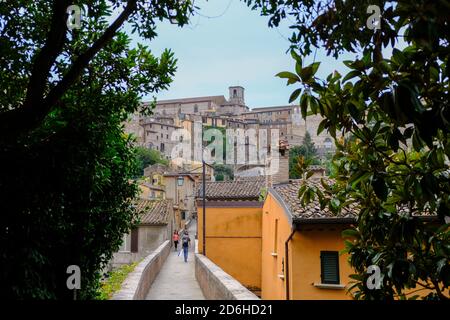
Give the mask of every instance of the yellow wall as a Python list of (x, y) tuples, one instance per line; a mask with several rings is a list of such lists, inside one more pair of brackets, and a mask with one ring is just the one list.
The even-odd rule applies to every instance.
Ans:
[(165, 192), (160, 190), (153, 189), (145, 185), (141, 184), (139, 184), (140, 194), (139, 196), (144, 199), (156, 199), (156, 198), (160, 199), (164, 199), (165, 197)]
[(151, 178), (152, 181), (151, 182), (150, 180), (151, 184), (158, 185), (164, 185), (164, 179), (163, 175), (158, 173), (154, 173)]
[(140, 192), (139, 196), (144, 199), (148, 199), (150, 196), (150, 188), (147, 187), (147, 186), (140, 184), (139, 185)]
[[(285, 289), (285, 280), (279, 277), (279, 275), (284, 275), (282, 263), (285, 258), (285, 242), (288, 238), (291, 232), (291, 228), (286, 215), (273, 197), (269, 194), (264, 203), (262, 218), (262, 230), (263, 234), (262, 249), (262, 298), (267, 300), (274, 299), (283, 300), (286, 298)], [(276, 256), (273, 254), (275, 250), (275, 220), (278, 219), (277, 242)], [(291, 264), (290, 260), (290, 268), (292, 269)]]
[[(314, 225), (302, 227), (300, 231), (296, 231), (289, 244), (289, 286), (290, 298), (295, 300), (308, 299), (330, 300), (335, 299), (351, 299), (344, 289), (326, 289), (314, 287), (314, 283), (321, 283), (321, 270), (320, 251), (341, 251), (344, 247), (344, 242), (341, 236), (342, 230), (347, 229), (349, 225), (332, 225)], [(291, 233), (291, 227), (284, 209), (273, 196), (269, 193), (263, 208), (263, 216), (262, 269), (262, 299), (286, 299), (286, 268), (283, 269), (282, 262), (286, 260), (285, 255), (285, 242)], [(346, 286), (350, 280), (348, 276), (353, 273), (347, 261), (347, 255), (339, 255), (339, 261), (340, 283)], [(277, 256), (273, 255), (275, 244), (275, 232), (277, 234)], [(275, 222), (278, 218), (278, 232), (275, 231)], [(284, 275), (284, 279), (280, 279), (279, 275)]]
[[(206, 256), (226, 272), (235, 278), (245, 286), (251, 290), (259, 294), (261, 284), (261, 208), (247, 207), (206, 207)], [(201, 204), (198, 208), (198, 238), (199, 252), (203, 254), (203, 212)]]
[[(292, 284), (291, 297), (295, 300), (305, 299), (322, 300), (330, 300), (351, 299), (351, 296), (347, 293), (346, 289), (329, 289), (319, 288), (313, 285), (321, 283), (321, 268), (320, 251), (340, 251), (344, 249), (344, 241), (341, 235), (342, 231), (350, 226), (338, 225), (319, 225), (317, 226), (308, 226), (296, 232), (292, 240), (292, 263), (293, 267), (291, 270)], [(349, 275), (354, 273), (348, 262), (348, 255), (339, 255), (339, 276), (341, 285), (347, 286), (351, 280)]]

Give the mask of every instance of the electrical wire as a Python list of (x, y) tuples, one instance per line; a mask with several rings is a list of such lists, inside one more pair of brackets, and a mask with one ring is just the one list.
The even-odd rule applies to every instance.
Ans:
[(229, 0), (229, 2), (227, 6), (221, 14), (214, 16), (210, 16), (201, 14), (199, 11), (195, 11), (196, 14), (204, 18), (212, 19), (219, 18), (225, 15), (228, 11), (232, 4), (233, 0)]

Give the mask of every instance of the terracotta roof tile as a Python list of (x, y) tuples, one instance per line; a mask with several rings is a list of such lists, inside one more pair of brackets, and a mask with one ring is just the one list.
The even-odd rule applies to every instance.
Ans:
[[(307, 219), (312, 219), (310, 220), (318, 219), (322, 220), (325, 219), (355, 219), (357, 216), (357, 211), (352, 209), (344, 209), (337, 216), (326, 207), (322, 210), (317, 199), (316, 199), (305, 206), (302, 205), (297, 195), (302, 184), (302, 179), (297, 180), (290, 180), (290, 182), (285, 184), (274, 185), (272, 189), (284, 203), (292, 216), (293, 220), (296, 221)], [(323, 190), (323, 187), (320, 182), (320, 179), (310, 179), (306, 182), (315, 186)], [(332, 183), (331, 180), (326, 179), (327, 183)]]
[[(290, 180), (289, 183), (274, 185), (270, 192), (274, 192), (276, 198), (281, 199), (291, 215), (294, 222), (313, 223), (316, 221), (321, 223), (332, 222), (337, 222), (341, 220), (348, 222), (356, 220), (359, 212), (356, 204), (351, 205), (345, 209), (344, 209), (337, 215), (332, 212), (326, 207), (322, 210), (320, 207), (319, 201), (316, 199), (305, 206), (302, 205), (297, 195), (302, 184), (301, 178), (296, 180)], [(429, 218), (432, 220), (438, 216), (433, 215), (426, 211), (419, 212), (415, 210), (412, 215), (421, 219)], [(320, 181), (320, 178), (312, 179), (307, 180), (307, 183), (316, 187), (323, 191), (324, 189)], [(410, 214), (409, 209), (404, 206), (397, 206), (397, 210), (398, 214)], [(333, 180), (325, 178), (321, 178), (330, 185), (333, 185)]]
[(140, 224), (153, 225), (166, 225), (169, 223), (169, 219), (173, 210), (173, 204), (171, 200), (165, 199), (151, 200), (143, 199), (139, 199), (135, 201), (136, 210), (141, 213), (140, 214), (141, 219)]
[[(216, 182), (206, 181), (206, 200), (258, 200), (262, 189), (266, 187), (264, 179), (241, 179), (237, 181), (220, 181)], [(198, 198), (202, 198), (202, 183), (197, 190), (196, 195)]]

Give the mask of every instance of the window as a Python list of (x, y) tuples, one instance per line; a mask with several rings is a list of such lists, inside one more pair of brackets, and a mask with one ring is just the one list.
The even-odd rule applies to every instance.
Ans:
[(236, 98), (237, 96), (237, 91), (235, 88), (233, 91), (233, 98)]
[(187, 212), (183, 211), (181, 213), (181, 220), (185, 220), (186, 218), (186, 213)]
[(194, 113), (198, 113), (198, 106), (196, 105), (194, 105)]
[(275, 219), (274, 234), (273, 253), (277, 253), (278, 237), (278, 219)]
[(179, 176), (177, 179), (177, 185), (179, 186), (183, 186), (184, 182), (184, 178), (183, 176)]
[(165, 148), (165, 147), (164, 143), (161, 143), (160, 151), (163, 152), (164, 152)]
[(166, 134), (166, 139), (169, 139), (168, 134)]
[(337, 251), (322, 251), (320, 256), (321, 260), (321, 284), (340, 284), (339, 275), (339, 257)]

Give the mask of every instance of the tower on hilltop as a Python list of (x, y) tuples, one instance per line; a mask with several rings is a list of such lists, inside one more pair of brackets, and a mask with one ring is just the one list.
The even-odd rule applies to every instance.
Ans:
[(229, 89), (229, 102), (233, 104), (240, 105), (245, 105), (244, 92), (245, 89), (243, 87), (239, 86), (230, 86)]

